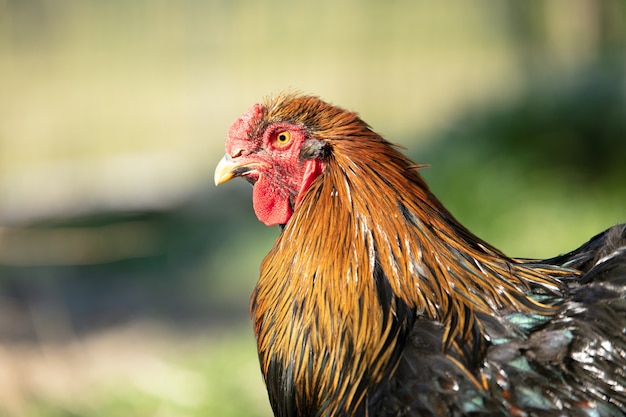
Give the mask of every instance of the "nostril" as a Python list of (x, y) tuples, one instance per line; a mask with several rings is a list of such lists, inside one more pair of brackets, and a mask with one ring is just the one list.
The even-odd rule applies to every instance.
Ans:
[(231, 158), (236, 158), (242, 155), (243, 153), (243, 149), (236, 149), (232, 155), (231, 154)]

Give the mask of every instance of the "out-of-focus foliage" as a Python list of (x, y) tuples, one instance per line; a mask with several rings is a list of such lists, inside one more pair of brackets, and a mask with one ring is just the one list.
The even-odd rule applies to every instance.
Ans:
[(469, 111), (455, 120), (433, 141), (434, 145), (414, 157), (432, 165), (424, 174), (434, 191), (466, 225), (513, 256), (530, 257), (547, 257), (552, 253), (568, 251), (614, 223), (626, 221), (626, 194), (622, 186), (626, 173), (626, 100), (626, 79), (623, 74), (612, 69), (593, 67), (571, 79), (533, 84), (524, 94), (514, 100), (495, 104), (489, 108)]
[(248, 301), (260, 263), (278, 232), (255, 221), (248, 184), (233, 182), (217, 189), (212, 184), (212, 172), (222, 153), (228, 124), (263, 96), (285, 88), (301, 89), (356, 111), (387, 139), (405, 146), (415, 161), (432, 165), (423, 172), (437, 195), (472, 229), (513, 256), (549, 256), (569, 250), (603, 228), (626, 219), (625, 166), (625, 7), (620, 1), (482, 2), (465, 3), (321, 1), (118, 1), (0, 0), (0, 381), (0, 414), (11, 416), (270, 416), (247, 315)]

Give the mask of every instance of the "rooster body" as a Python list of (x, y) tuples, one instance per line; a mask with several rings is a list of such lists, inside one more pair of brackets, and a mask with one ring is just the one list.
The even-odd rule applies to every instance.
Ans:
[(282, 232), (262, 264), (259, 280), (252, 296), (251, 309), (261, 368), (275, 416), (285, 417), (306, 416), (463, 416), (467, 415), (538, 416), (626, 416), (626, 225), (618, 225), (600, 234), (573, 252), (544, 261), (510, 258), (469, 232), (439, 203), (419, 174), (417, 166), (371, 129), (356, 114), (328, 104), (315, 97), (284, 93), (254, 106), (230, 127), (225, 156), (216, 169), (216, 184), (241, 175), (254, 185), (253, 204), (258, 218), (268, 225), (281, 225)]

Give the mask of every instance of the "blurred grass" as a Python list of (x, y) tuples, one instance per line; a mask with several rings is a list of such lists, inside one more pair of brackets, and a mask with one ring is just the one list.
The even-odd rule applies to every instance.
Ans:
[(405, 146), (414, 160), (432, 165), (423, 172), (435, 192), (470, 229), (513, 256), (544, 257), (572, 249), (603, 228), (626, 219), (623, 162), (625, 154), (624, 7), (619, 1), (485, 2), (341, 1), (293, 2), (285, 1), (121, 1), (0, 0), (0, 414), (11, 416), (270, 416), (246, 309), (260, 263), (278, 232), (257, 222), (251, 207), (249, 185), (241, 182), (214, 189), (211, 174), (222, 153), (225, 134), (231, 121), (262, 97), (290, 86), (360, 112), (363, 118), (388, 139)]
[[(25, 404), (6, 402), (2, 409), (21, 415), (36, 416), (91, 416), (95, 417), (156, 416), (192, 416), (199, 415), (263, 417), (271, 415), (256, 357), (248, 353), (255, 349), (253, 339), (248, 329), (237, 328), (202, 336), (197, 333), (188, 334), (148, 323), (136, 323), (131, 327), (107, 332), (79, 345), (67, 346), (46, 346), (46, 356), (39, 359), (36, 351), (23, 351), (16, 354), (17, 366), (30, 360), (38, 360), (36, 373), (39, 395)], [(54, 375), (66, 367), (72, 370), (71, 374)], [(133, 333), (139, 331), (142, 338)], [(130, 340), (134, 345), (128, 346)]]

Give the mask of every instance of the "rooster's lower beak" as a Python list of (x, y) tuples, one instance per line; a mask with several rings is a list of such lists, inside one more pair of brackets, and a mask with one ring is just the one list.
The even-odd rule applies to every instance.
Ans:
[(219, 162), (215, 170), (214, 179), (216, 186), (226, 182), (237, 176), (243, 175), (255, 169), (259, 164), (258, 162), (242, 161), (238, 161), (232, 158), (230, 155), (226, 154)]

